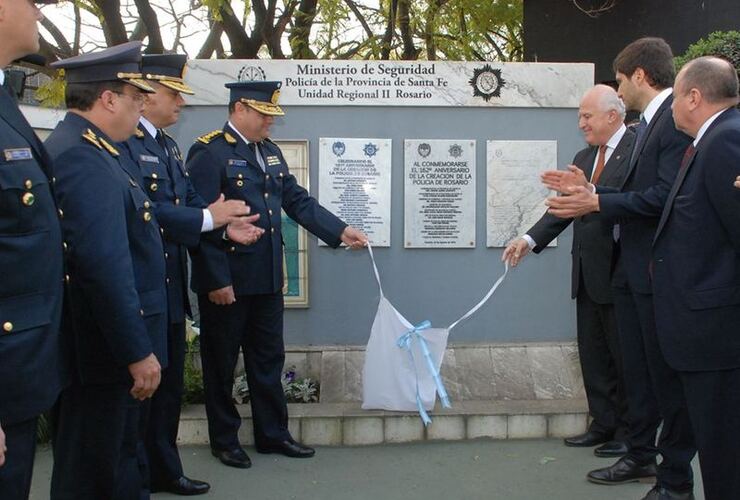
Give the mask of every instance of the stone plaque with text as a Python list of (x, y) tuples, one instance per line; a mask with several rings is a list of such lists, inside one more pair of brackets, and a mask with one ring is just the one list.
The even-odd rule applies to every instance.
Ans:
[(405, 141), (404, 202), (404, 247), (409, 248), (475, 248), (475, 144), (474, 140), (436, 140), (414, 139)]
[(487, 247), (503, 247), (513, 239), (521, 235), (540, 219), (547, 209), (543, 202), (551, 192), (540, 183), (540, 174), (546, 170), (555, 170), (557, 166), (557, 141), (500, 141), (492, 140), (487, 142)]
[(320, 138), (319, 158), (319, 199), (322, 205), (347, 223), (365, 232), (373, 246), (385, 247), (390, 246), (391, 190), (391, 139), (341, 138)]

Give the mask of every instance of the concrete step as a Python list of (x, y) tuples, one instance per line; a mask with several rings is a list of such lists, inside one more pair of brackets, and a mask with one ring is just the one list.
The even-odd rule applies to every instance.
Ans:
[[(454, 402), (451, 409), (435, 408), (430, 414), (432, 422), (426, 429), (417, 413), (361, 410), (360, 403), (289, 404), (289, 429), (295, 439), (306, 444), (328, 446), (348, 446), (440, 440), (459, 440), (483, 438), (506, 439), (561, 438), (586, 431), (588, 418), (586, 401), (582, 399), (557, 400), (466, 401)], [(204, 405), (189, 405), (182, 410), (178, 441), (183, 444), (207, 444), (209, 439)], [(243, 422), (238, 436), (243, 445), (253, 444), (251, 411), (249, 405), (238, 405)]]

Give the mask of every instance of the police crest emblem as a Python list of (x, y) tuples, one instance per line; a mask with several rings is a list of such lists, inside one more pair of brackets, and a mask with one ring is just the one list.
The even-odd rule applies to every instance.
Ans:
[(336, 155), (334, 156), (340, 157), (345, 153), (346, 149), (346, 147), (344, 143), (340, 141), (337, 141), (332, 144), (332, 152)]

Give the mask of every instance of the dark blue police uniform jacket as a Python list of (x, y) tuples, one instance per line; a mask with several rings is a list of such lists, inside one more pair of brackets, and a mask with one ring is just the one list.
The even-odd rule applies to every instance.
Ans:
[(169, 321), (174, 324), (183, 323), (190, 310), (187, 292), (187, 253), (184, 246), (197, 246), (200, 240), (203, 217), (202, 209), (208, 206), (196, 192), (184, 168), (180, 151), (174, 140), (165, 134), (165, 139), (168, 152), (166, 156), (160, 145), (140, 124), (136, 134), (123, 144), (129, 154), (128, 158), (136, 163), (142, 185), (149, 197), (154, 203), (154, 213), (162, 230), (166, 261)]
[(120, 154), (106, 135), (82, 116), (69, 112), (48, 138), (46, 145), (56, 167), (56, 191), (67, 250), (69, 321), (74, 339), (77, 372), (83, 384), (130, 382), (128, 365), (154, 353), (163, 367), (167, 365), (166, 334), (167, 324), (164, 252), (159, 227), (152, 212), (152, 204), (137, 179), (139, 174), (126, 162), (122, 162)]
[(0, 424), (7, 425), (33, 418), (52, 406), (65, 382), (65, 368), (59, 329), (62, 306), (63, 274), (62, 240), (57, 211), (51, 189), (52, 178), (51, 161), (40, 142), (12, 99), (4, 89), (0, 87), (0, 267), (2, 274), (0, 281)]
[(227, 124), (222, 131), (216, 131), (201, 137), (191, 148), (188, 154), (187, 168), (196, 191), (208, 202), (216, 199), (222, 192), (227, 199), (243, 199), (251, 209), (252, 214), (261, 214), (256, 225), (265, 229), (265, 233), (256, 243), (247, 246), (223, 239), (221, 230), (212, 231), (202, 238), (200, 246), (192, 252), (193, 266), (192, 288), (196, 293), (203, 294), (232, 284), (236, 296), (279, 293), (283, 285), (282, 262), (281, 208), (294, 220), (332, 247), (337, 247), (346, 224), (319, 204), (291, 175), (279, 147), (267, 139), (260, 144), (266, 169), (260, 167), (253, 149)]

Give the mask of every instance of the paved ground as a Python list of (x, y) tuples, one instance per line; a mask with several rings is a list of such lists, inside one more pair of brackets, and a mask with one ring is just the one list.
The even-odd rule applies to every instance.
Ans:
[[(252, 469), (240, 470), (223, 466), (202, 446), (183, 447), (181, 451), (187, 475), (212, 482), (212, 490), (203, 500), (468, 500), (640, 500), (651, 486), (637, 483), (619, 486), (601, 486), (588, 483), (583, 477), (588, 470), (610, 464), (611, 460), (594, 457), (589, 449), (564, 448), (560, 440), (532, 440), (476, 441), (332, 448), (318, 448), (316, 458), (306, 460), (290, 459), (281, 456), (257, 454), (248, 448), (253, 464)], [(31, 499), (47, 499), (52, 457), (47, 449), (38, 453)], [(180, 498), (174, 495), (158, 494), (151, 497), (156, 500)], [(697, 476), (697, 500), (702, 500), (700, 480)]]

